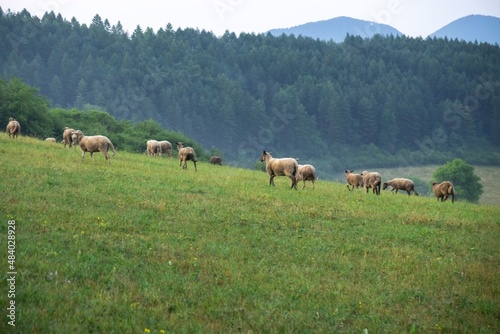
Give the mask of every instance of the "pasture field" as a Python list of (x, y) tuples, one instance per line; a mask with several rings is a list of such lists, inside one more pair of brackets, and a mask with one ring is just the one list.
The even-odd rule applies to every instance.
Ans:
[[(438, 202), (431, 198), (399, 196), (384, 191), (379, 197), (361, 190), (349, 192), (344, 184), (317, 180), (316, 189), (290, 190), (290, 179), (278, 177), (274, 188), (268, 185), (268, 176), (263, 172), (199, 163), (197, 173), (190, 162), (187, 170), (181, 170), (176, 158), (153, 158), (119, 151), (108, 165), (100, 152), (82, 162), (79, 151), (25, 137), (13, 141), (0, 132), (0, 222), (1, 271), (4, 283), (0, 285), (1, 333), (498, 333), (500, 325), (500, 207), (456, 202)], [(11, 225), (15, 225), (15, 285), (11, 280), (8, 247)], [(10, 326), (7, 309), (15, 301), (15, 327)]]
[[(500, 205), (500, 167), (496, 166), (474, 166), (474, 173), (481, 178), (481, 183), (483, 186), (483, 192), (479, 200), (479, 204), (490, 205)], [(433, 180), (432, 176), (435, 171), (443, 165), (428, 165), (426, 166), (391, 168), (373, 168), (381, 173), (385, 180), (389, 180), (395, 177), (417, 177), (423, 181), (428, 182)], [(460, 200), (460, 194), (457, 194), (457, 200)]]

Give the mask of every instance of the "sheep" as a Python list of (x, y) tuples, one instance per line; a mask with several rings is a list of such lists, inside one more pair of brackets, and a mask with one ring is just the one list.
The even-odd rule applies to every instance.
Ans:
[(212, 156), (210, 159), (210, 163), (214, 165), (217, 164), (222, 165), (222, 158), (221, 158), (217, 156)]
[(302, 189), (306, 188), (306, 181), (311, 181), (313, 190), (315, 187), (315, 180), (317, 179), (316, 175), (316, 171), (314, 166), (310, 164), (300, 165), (299, 163), (297, 173), (296, 178), (297, 176), (297, 182), (301, 181), (302, 180), (303, 181), (303, 185)]
[(381, 175), (377, 172), (373, 172), (363, 171), (361, 174), (363, 178), (363, 180), (364, 185), (367, 194), (369, 188), (372, 188), (373, 193), (377, 194), (375, 195), (380, 195), (380, 191), (382, 180)]
[(74, 144), (76, 146), (77, 144), (73, 139), (72, 137), (76, 130), (72, 128), (66, 127), (64, 129), (63, 136), (64, 145), (65, 149), (68, 144), (70, 149)]
[(10, 139), (11, 135), (13, 139), (17, 138), (21, 131), (21, 128), (20, 123), (13, 118), (9, 118), (9, 121), (6, 127), (6, 131), (8, 134)]
[(168, 141), (164, 140), (166, 141), (160, 141), (160, 155), (165, 152), (170, 157), (172, 157), (172, 144)]
[(48, 137), (50, 138), (46, 138), (45, 141), (52, 143), (56, 143), (56, 139), (54, 138)]
[(150, 157), (155, 156), (161, 154), (161, 149), (160, 142), (155, 140), (148, 140), (147, 143), (147, 152)]
[[(363, 178), (361, 174), (356, 174), (351, 170), (345, 170), (345, 176), (347, 184), (347, 188), (351, 191), (356, 187), (357, 190), (358, 188), (359, 187), (364, 187)], [(349, 187), (352, 186), (352, 189)]]
[(435, 195), (438, 201), (439, 201), (440, 198), (442, 202), (447, 200), (448, 196), (451, 195), (452, 197), (452, 203), (454, 203), (455, 194), (454, 187), (452, 183), (448, 181), (444, 181), (441, 183), (433, 182), (432, 185)]
[(180, 163), (180, 165), (183, 169), (187, 169), (187, 161), (192, 160), (194, 165), (195, 171), (197, 171), (196, 163), (197, 161), (194, 149), (191, 147), (184, 147), (182, 143), (183, 142), (176, 142), (178, 151), (178, 155)]
[(105, 156), (106, 160), (110, 163), (109, 149), (113, 150), (113, 157), (115, 156), (116, 152), (114, 147), (111, 141), (106, 137), (101, 135), (91, 136), (85, 136), (82, 131), (78, 130), (74, 132), (77, 136), (80, 147), (82, 151), (82, 160), (83, 160), (86, 152), (90, 152), (91, 160), (93, 157), (93, 153), (98, 151), (102, 152)]
[(385, 190), (388, 186), (392, 187), (392, 188), (391, 192), (395, 191), (396, 194), (399, 190), (404, 190), (410, 195), (412, 191), (414, 192), (415, 196), (418, 196), (418, 192), (417, 194), (414, 184), (415, 183), (411, 180), (406, 178), (395, 178), (391, 180), (383, 183), (382, 189)]
[(275, 176), (288, 176), (292, 181), (290, 189), (293, 188), (297, 191), (297, 184), (298, 162), (293, 158), (284, 158), (276, 159), (272, 157), (271, 152), (267, 152), (264, 150), (261, 156), (260, 162), (266, 162), (266, 171), (270, 177), (269, 184), (273, 186), (275, 185), (273, 180)]

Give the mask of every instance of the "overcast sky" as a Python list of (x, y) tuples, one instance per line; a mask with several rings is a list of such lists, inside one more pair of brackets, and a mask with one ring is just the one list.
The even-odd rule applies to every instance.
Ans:
[(138, 1), (108, 0), (0, 0), (0, 5), (5, 13), (8, 9), (18, 12), (25, 8), (32, 14), (41, 18), (46, 11), (53, 11), (70, 21), (74, 16), (81, 24), (89, 24), (97, 13), (103, 20), (107, 19), (114, 26), (119, 20), (125, 30), (131, 34), (138, 24), (143, 30), (149, 26), (155, 31), (171, 23), (174, 29), (187, 27), (210, 31), (220, 37), (226, 30), (237, 34), (241, 32), (260, 33), (276, 28), (286, 28), (310, 22), (325, 20), (341, 16), (346, 16), (358, 19), (391, 25), (405, 35), (413, 37), (421, 36), (426, 37), (447, 24), (459, 18), (472, 14), (478, 14), (500, 17), (500, 0), (326, 0), (144, 0)]

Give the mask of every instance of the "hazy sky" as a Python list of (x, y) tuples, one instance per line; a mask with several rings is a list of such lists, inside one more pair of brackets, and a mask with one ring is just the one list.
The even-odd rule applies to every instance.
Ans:
[(415, 37), (420, 36), (425, 37), (458, 18), (471, 14), (479, 14), (500, 17), (500, 0), (350, 0), (346, 1), (324, 0), (145, 0), (138, 1), (108, 0), (0, 0), (0, 5), (5, 13), (8, 9), (18, 12), (25, 8), (33, 15), (40, 17), (47, 11), (53, 11), (68, 20), (74, 17), (81, 23), (89, 24), (97, 13), (103, 20), (107, 18), (112, 26), (120, 21), (125, 30), (131, 34), (138, 24), (144, 30), (149, 26), (155, 31), (171, 23), (174, 29), (187, 27), (210, 31), (220, 37), (226, 30), (239, 34), (240, 32), (259, 33), (276, 28), (286, 28), (306, 23), (344, 16), (391, 25), (407, 36)]

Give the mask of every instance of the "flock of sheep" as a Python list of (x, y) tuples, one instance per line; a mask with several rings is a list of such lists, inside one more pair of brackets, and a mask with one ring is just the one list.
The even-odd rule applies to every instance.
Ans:
[[(270, 152), (264, 150), (259, 161), (266, 163), (266, 170), (270, 178), (268, 183), (274, 186), (274, 177), (279, 176), (287, 176), (292, 180), (291, 188), (297, 189), (297, 183), (303, 179), (303, 190), (305, 187), (305, 181), (311, 181), (314, 189), (314, 182), (317, 178), (315, 168), (309, 164), (300, 166), (295, 158), (273, 158)], [(389, 181), (382, 183), (382, 178), (379, 172), (371, 172), (365, 171), (360, 174), (356, 174), (349, 170), (345, 170), (346, 185), (350, 192), (355, 188), (364, 187), (367, 193), (370, 188), (374, 194), (380, 195), (380, 188), (384, 189), (391, 187), (391, 191), (397, 193), (399, 189), (406, 191), (410, 196), (412, 191), (417, 197), (418, 195), (413, 181), (406, 178), (395, 178)], [(455, 196), (454, 188), (451, 182), (445, 181), (441, 183), (432, 182), (432, 186), (437, 200), (446, 201), (450, 195), (454, 204)]]
[[(296, 158), (273, 158), (270, 152), (263, 151), (260, 161), (266, 163), (266, 170), (269, 176), (269, 184), (274, 186), (274, 176), (287, 176), (292, 180), (291, 188), (297, 189), (297, 182), (303, 181), (302, 189), (306, 188), (306, 181), (311, 181), (314, 190), (316, 175), (315, 167), (311, 164), (299, 165)], [(380, 173), (365, 171), (357, 175), (350, 170), (345, 170), (346, 185), (350, 192), (355, 188), (364, 187), (367, 193), (370, 188), (374, 194), (380, 195), (380, 188), (384, 189), (391, 187), (391, 192), (406, 191), (410, 196), (412, 191), (418, 197), (413, 180), (405, 178), (396, 178), (383, 183)], [(82, 131), (66, 127), (63, 133), (63, 144), (70, 147), (79, 145), (82, 151), (82, 160), (86, 152), (90, 153), (91, 159), (94, 152), (102, 152), (109, 163), (110, 157), (108, 151), (113, 150), (113, 157), (116, 153), (113, 143), (105, 136), (100, 135), (90, 136), (85, 136)], [(167, 153), (172, 158), (172, 144), (167, 141), (148, 140), (146, 144), (146, 152), (150, 157), (159, 156), (163, 153)], [(452, 183), (448, 181), (440, 183), (433, 182), (432, 186), (437, 200), (446, 201), (450, 195), (454, 204), (455, 192)], [(191, 147), (184, 147), (181, 142), (176, 142), (178, 152), (179, 164), (183, 169), (187, 169), (187, 161), (192, 161), (196, 172), (197, 171), (195, 150)], [(21, 130), (20, 123), (11, 117), (5, 130), (11, 138), (17, 138)], [(217, 156), (212, 156), (209, 163), (222, 165), (222, 159)], [(56, 142), (56, 138), (46, 138), (48, 142)]]

